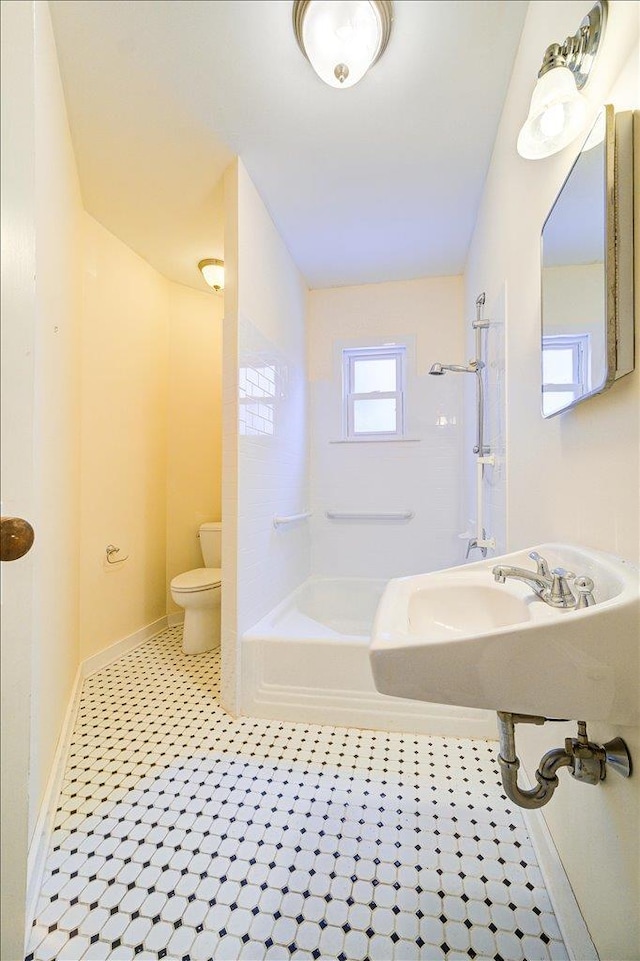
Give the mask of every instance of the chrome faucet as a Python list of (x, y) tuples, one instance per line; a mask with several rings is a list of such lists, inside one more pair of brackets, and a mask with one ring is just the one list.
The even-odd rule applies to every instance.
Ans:
[(528, 584), (539, 597), (552, 607), (564, 609), (581, 609), (593, 605), (595, 601), (593, 594), (593, 582), (588, 578), (577, 578), (578, 598), (575, 597), (569, 585), (569, 580), (575, 578), (574, 574), (560, 567), (550, 570), (547, 562), (537, 551), (531, 551), (529, 557), (536, 562), (537, 568), (536, 572), (516, 567), (497, 565), (491, 570), (497, 583), (505, 583), (507, 578), (520, 580)]

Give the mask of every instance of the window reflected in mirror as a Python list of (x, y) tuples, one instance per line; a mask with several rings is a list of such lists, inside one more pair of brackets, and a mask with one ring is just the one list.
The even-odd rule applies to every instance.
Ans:
[[(602, 389), (607, 378), (605, 241), (606, 235), (605, 148), (604, 131), (601, 136), (589, 136), (543, 228), (542, 261), (542, 408), (543, 416), (549, 417), (573, 405), (584, 396)], [(600, 118), (593, 130), (604, 130)]]

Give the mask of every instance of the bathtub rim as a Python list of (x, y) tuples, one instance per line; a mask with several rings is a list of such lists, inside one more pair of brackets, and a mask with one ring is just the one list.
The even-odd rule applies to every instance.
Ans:
[(288, 647), (292, 652), (319, 644), (328, 649), (353, 648), (368, 663), (370, 635), (346, 635), (324, 628), (328, 633), (303, 634), (285, 633), (278, 626), (278, 620), (295, 609), (296, 600), (309, 584), (326, 581), (386, 584), (388, 580), (377, 578), (340, 578), (323, 575), (311, 575), (249, 629), (241, 634), (240, 653), (241, 694), (240, 699), (240, 713), (245, 716), (294, 722), (443, 737), (467, 737), (485, 740), (496, 740), (497, 734), (494, 715), (490, 712), (428, 702), (410, 701), (385, 695), (373, 690), (360, 690), (356, 683), (349, 685), (347, 677), (345, 685), (309, 686), (302, 675), (299, 683), (282, 683), (273, 679), (273, 653), (283, 657)]
[[(283, 633), (278, 630), (278, 625), (287, 614), (299, 609), (294, 602), (312, 584), (335, 581), (342, 583), (357, 584), (375, 584), (384, 589), (388, 582), (387, 578), (339, 577), (317, 574), (311, 575), (299, 584), (296, 588), (252, 626), (242, 633), (241, 638), (248, 641), (264, 639), (269, 641), (280, 640), (287, 642), (294, 640), (301, 643), (310, 642), (331, 642), (337, 645), (345, 641), (355, 642), (369, 647), (371, 631), (367, 634), (353, 634), (341, 633), (306, 615), (308, 620), (320, 625), (323, 629), (316, 634), (303, 634)], [(375, 615), (374, 609), (371, 621), (372, 628)]]

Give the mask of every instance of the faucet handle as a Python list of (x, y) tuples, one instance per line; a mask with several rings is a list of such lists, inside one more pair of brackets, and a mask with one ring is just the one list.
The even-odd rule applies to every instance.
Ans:
[(537, 573), (543, 577), (550, 577), (550, 571), (548, 563), (545, 558), (541, 556), (536, 550), (529, 552), (529, 558), (535, 561), (537, 565)]
[(576, 602), (568, 583), (569, 579), (575, 578), (575, 574), (561, 567), (556, 567), (551, 572), (552, 582), (549, 594), (549, 603), (553, 606), (563, 608), (567, 608), (574, 607)]
[(578, 594), (576, 605), (576, 609), (583, 609), (595, 605), (596, 602), (593, 594), (594, 586), (594, 581), (590, 578), (586, 576), (580, 576), (575, 578), (574, 584)]

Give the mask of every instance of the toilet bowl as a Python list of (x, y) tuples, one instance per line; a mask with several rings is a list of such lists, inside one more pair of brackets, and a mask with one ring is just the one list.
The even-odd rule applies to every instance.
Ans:
[(207, 566), (194, 569), (178, 575), (172, 579), (170, 587), (173, 601), (185, 611), (183, 638), (183, 651), (187, 654), (198, 654), (220, 646), (222, 573), (220, 563), (221, 523), (209, 523), (201, 526), (198, 533), (203, 558)]

